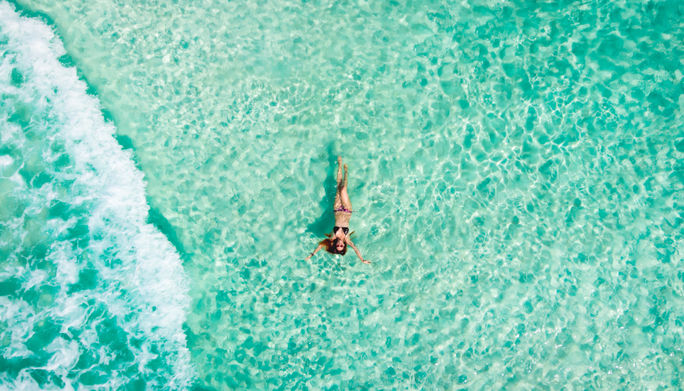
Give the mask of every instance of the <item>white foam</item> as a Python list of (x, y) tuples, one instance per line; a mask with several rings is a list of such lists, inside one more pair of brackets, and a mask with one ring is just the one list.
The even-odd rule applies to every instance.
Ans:
[(51, 252), (52, 257), (57, 261), (57, 279), (62, 284), (73, 284), (78, 281), (79, 265), (75, 262), (73, 262), (74, 257), (66, 243), (60, 243), (56, 244), (53, 244)]
[(25, 342), (31, 334), (35, 320), (35, 315), (31, 307), (24, 300), (12, 301), (6, 297), (0, 297), (0, 321), (7, 327), (7, 331), (10, 339), (8, 348), (4, 354), (4, 358), (25, 357), (31, 356), (32, 352), (26, 347)]
[[(99, 276), (113, 287), (99, 293), (99, 299), (107, 304), (109, 313), (128, 316), (122, 327), (131, 335), (144, 334), (145, 338), (163, 346), (174, 367), (175, 375), (164, 388), (188, 387), (194, 374), (182, 327), (189, 304), (186, 279), (179, 256), (166, 238), (146, 221), (149, 207), (146, 202), (143, 175), (135, 166), (130, 152), (123, 150), (113, 137), (114, 127), (104, 121), (98, 100), (86, 93), (87, 85), (77, 78), (76, 69), (63, 67), (57, 59), (66, 52), (61, 43), (48, 26), (38, 20), (22, 17), (7, 2), (0, 2), (0, 28), (9, 38), (7, 46), (16, 56), (18, 66), (27, 71), (22, 90), (36, 91), (44, 99), (34, 100), (45, 106), (39, 108), (54, 114), (61, 124), (53, 136), (62, 140), (78, 175), (71, 189), (74, 193), (73, 203), (87, 203), (94, 206), (87, 224), (92, 237), (97, 237), (89, 251), (95, 254)], [(65, 317), (65, 324), (77, 324), (84, 320), (83, 300), (67, 295), (67, 286), (77, 281), (81, 267), (78, 255), (58, 246), (51, 249), (50, 257), (58, 264), (57, 280), (63, 288), (55, 302), (55, 313)], [(60, 355), (53, 356), (48, 366), (52, 369), (71, 365), (74, 359), (73, 345), (68, 345)], [(114, 268), (107, 264), (107, 243), (115, 243), (121, 263)], [(0, 166), (11, 164), (11, 158), (1, 157)], [(132, 291), (135, 295), (132, 300), (129, 296)], [(113, 386), (122, 385), (114, 381)]]
[(52, 341), (47, 347), (46, 351), (53, 353), (53, 355), (50, 359), (45, 369), (55, 372), (60, 375), (67, 375), (67, 371), (75, 365), (79, 356), (79, 351), (78, 344), (74, 341), (68, 341), (60, 337)]
[(0, 167), (3, 167), (11, 165), (14, 161), (10, 156), (3, 155), (1, 156), (0, 157)]

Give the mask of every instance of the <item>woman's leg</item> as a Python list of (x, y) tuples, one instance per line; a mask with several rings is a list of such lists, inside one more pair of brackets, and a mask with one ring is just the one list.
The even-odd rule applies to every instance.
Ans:
[(350, 211), (352, 210), (352, 207), (350, 199), (348, 195), (347, 189), (348, 175), (348, 166), (344, 163), (344, 179), (341, 188), (338, 188), (338, 192), (342, 206), (346, 209)]
[(338, 161), (337, 174), (337, 185), (339, 189), (340, 185), (340, 184), (343, 178), (342, 177), (342, 168), (343, 166), (341, 157), (338, 156), (337, 163)]
[(340, 192), (342, 185), (342, 162), (341, 157), (338, 156), (337, 182), (336, 191), (336, 195), (335, 197), (333, 209), (336, 210), (340, 209), (343, 206), (340, 194)]

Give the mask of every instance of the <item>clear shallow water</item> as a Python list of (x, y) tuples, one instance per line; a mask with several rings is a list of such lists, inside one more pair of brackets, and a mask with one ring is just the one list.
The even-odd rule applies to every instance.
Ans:
[[(35, 19), (18, 21), (8, 4), (2, 9), (3, 87), (2, 165), (3, 245), (2, 304), (4, 308), (2, 385), (37, 384), (43, 387), (110, 385), (228, 388), (525, 388), (675, 388), (680, 384), (683, 288), (681, 207), (683, 136), (681, 112), (681, 6), (676, 2), (633, 3), (584, 2), (557, 6), (507, 2), (479, 4), (425, 3), (392, 4), (169, 2), (154, 3), (18, 1), (22, 10)], [(361, 265), (350, 255), (341, 259), (323, 255), (306, 264), (302, 260), (331, 226), (332, 177), (337, 153), (349, 163), (356, 242), (373, 265)], [(34, 31), (57, 48), (27, 57)], [(101, 308), (102, 315), (79, 317), (64, 310)], [(90, 85), (75, 83), (75, 65)], [(60, 90), (73, 91), (78, 101), (60, 98)], [(60, 37), (52, 39), (41, 22), (48, 22)], [(49, 205), (56, 198), (67, 205), (53, 212)]]

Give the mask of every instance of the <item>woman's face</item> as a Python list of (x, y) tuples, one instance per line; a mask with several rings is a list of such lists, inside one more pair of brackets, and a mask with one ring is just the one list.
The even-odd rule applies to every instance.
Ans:
[(342, 251), (345, 247), (343, 240), (337, 240), (336, 244), (335, 245), (336, 249), (338, 252)]

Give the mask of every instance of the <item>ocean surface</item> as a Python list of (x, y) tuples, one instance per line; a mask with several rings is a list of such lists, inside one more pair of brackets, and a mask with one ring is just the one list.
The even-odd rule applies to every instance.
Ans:
[[(684, 82), (684, 4), (680, 1), (266, 1), (0, 0), (0, 390), (101, 389), (277, 389), (318, 390), (593, 389), (678, 390), (684, 381), (684, 207)], [(351, 251), (343, 257), (320, 252), (310, 261), (303, 260), (333, 226), (332, 203), (337, 155), (349, 164), (353, 240), (372, 265), (361, 264)]]

